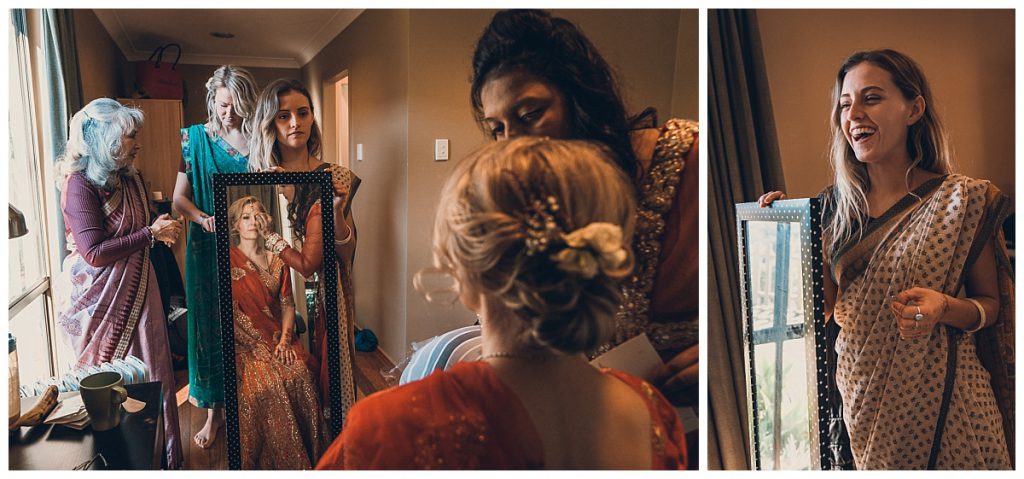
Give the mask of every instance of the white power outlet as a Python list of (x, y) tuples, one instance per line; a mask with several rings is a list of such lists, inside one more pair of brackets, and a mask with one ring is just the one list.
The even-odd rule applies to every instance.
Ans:
[(448, 139), (435, 139), (435, 161), (445, 161), (449, 159), (449, 148)]
[(363, 161), (363, 144), (357, 144), (356, 153), (356, 160), (359, 161)]

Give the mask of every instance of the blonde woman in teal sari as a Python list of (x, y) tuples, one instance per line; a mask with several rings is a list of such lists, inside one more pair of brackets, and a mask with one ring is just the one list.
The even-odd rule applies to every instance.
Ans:
[(228, 65), (217, 69), (206, 84), (209, 121), (181, 129), (182, 161), (173, 196), (174, 206), (190, 223), (187, 242), (185, 269), (186, 296), (188, 307), (188, 327), (189, 399), (196, 407), (208, 409), (208, 417), (204, 426), (193, 439), (200, 448), (208, 448), (213, 444), (218, 430), (223, 423), (223, 408), (224, 394), (220, 321), (216, 283), (217, 274), (213, 211), (214, 207), (212, 177), (213, 173), (233, 173), (263, 170), (261, 166), (250, 164), (248, 143), (252, 131), (251, 120), (257, 93), (256, 83), (249, 72), (241, 68)]

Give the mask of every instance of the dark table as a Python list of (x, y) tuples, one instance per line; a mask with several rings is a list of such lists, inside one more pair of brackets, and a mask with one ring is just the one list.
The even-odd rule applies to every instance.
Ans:
[[(159, 381), (125, 386), (129, 397), (146, 403), (145, 409), (131, 415), (122, 409), (120, 426), (108, 431), (96, 432), (89, 426), (80, 431), (65, 426), (44, 424), (29, 428), (23, 426), (20, 431), (9, 433), (9, 469), (14, 470), (71, 470), (101, 453), (107, 464), (97, 458), (90, 469), (160, 469), (164, 455), (164, 443), (162, 405), (162, 392)], [(36, 398), (22, 398), (22, 412), (26, 411), (36, 403)], [(58, 398), (63, 399), (77, 393), (63, 393)]]

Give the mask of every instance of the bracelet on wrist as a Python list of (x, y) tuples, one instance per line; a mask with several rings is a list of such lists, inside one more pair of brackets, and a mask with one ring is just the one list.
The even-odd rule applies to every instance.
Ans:
[(266, 236), (265, 243), (265, 248), (269, 251), (278, 256), (288, 245), (287, 241), (282, 238), (281, 235), (275, 232), (270, 234)]
[(979, 313), (979, 321), (976, 327), (969, 329), (963, 330), (969, 333), (974, 333), (982, 329), (986, 325), (987, 319), (987, 315), (983, 307), (980, 302), (972, 298), (964, 298), (973, 304), (977, 309)]
[(154, 248), (156, 241), (156, 237), (152, 226), (147, 226), (146, 229), (148, 232), (148, 234), (150, 242), (150, 248)]
[(342, 240), (335, 240), (335, 244), (338, 246), (342, 246), (346, 245), (352, 241), (354, 233), (353, 229), (346, 224), (346, 228), (348, 229), (348, 233), (346, 237)]

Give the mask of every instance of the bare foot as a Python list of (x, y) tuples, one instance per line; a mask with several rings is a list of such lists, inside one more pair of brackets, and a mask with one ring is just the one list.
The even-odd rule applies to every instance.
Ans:
[(208, 409), (208, 417), (203, 428), (193, 437), (195, 442), (201, 449), (207, 449), (211, 447), (215, 440), (219, 429), (223, 425), (224, 421), (219, 409)]

